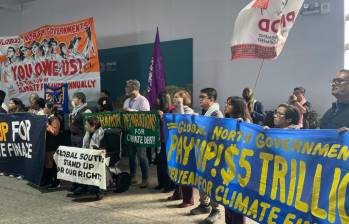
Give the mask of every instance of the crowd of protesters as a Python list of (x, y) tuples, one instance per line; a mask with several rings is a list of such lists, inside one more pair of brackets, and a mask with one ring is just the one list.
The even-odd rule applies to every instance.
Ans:
[[(157, 110), (161, 118), (164, 113), (199, 115), (221, 118), (233, 118), (245, 122), (254, 123), (262, 126), (266, 129), (272, 128), (291, 129), (307, 129), (311, 128), (330, 129), (336, 129), (341, 132), (348, 131), (349, 123), (349, 70), (340, 70), (331, 82), (332, 94), (337, 100), (319, 120), (305, 96), (306, 90), (302, 87), (296, 87), (290, 95), (285, 97), (285, 102), (281, 102), (272, 111), (264, 111), (262, 102), (256, 98), (251, 88), (243, 88), (241, 96), (229, 96), (226, 100), (223, 110), (217, 102), (218, 94), (215, 88), (205, 88), (200, 91), (199, 97), (200, 111), (193, 111), (192, 106), (192, 97), (190, 91), (183, 89), (179, 89), (173, 93), (165, 91), (159, 94)], [(64, 117), (57, 112), (57, 106), (46, 102), (36, 94), (31, 94), (29, 98), (29, 105), (25, 106), (19, 98), (12, 98), (7, 101), (7, 109), (0, 107), (0, 113), (12, 113), (25, 112), (48, 116), (46, 144), (46, 155), (42, 185), (48, 188), (56, 188), (60, 186), (60, 182), (57, 178), (56, 164), (53, 159), (53, 154), (62, 143), (66, 144), (66, 130), (70, 131), (69, 145), (77, 147), (98, 149), (105, 132), (96, 118), (89, 118), (83, 124), (83, 117), (84, 113), (114, 111), (113, 103), (108, 92), (103, 90), (98, 101), (98, 108), (94, 110), (88, 107), (86, 96), (81, 92), (76, 92), (71, 99), (72, 109), (69, 115), (69, 126), (65, 127)], [(193, 187), (175, 185), (169, 177), (168, 172), (164, 135), (161, 128), (161, 147), (154, 150), (156, 154), (157, 177), (158, 183), (155, 189), (171, 194), (167, 199), (172, 201), (177, 200), (182, 200), (178, 207), (183, 208), (194, 206), (195, 202)], [(132, 184), (140, 184), (141, 188), (149, 188), (149, 166), (152, 158), (147, 155), (147, 147), (128, 146), (129, 166)], [(136, 80), (128, 80), (125, 86), (126, 97), (121, 110), (130, 112), (139, 111), (147, 111), (151, 109), (147, 98), (140, 94), (141, 89), (140, 82)], [(199, 198), (199, 204), (190, 211), (190, 215), (208, 214), (205, 223), (213, 223), (221, 217), (219, 205), (206, 194), (200, 191)], [(227, 224), (256, 223), (243, 216), (225, 209), (225, 219)], [(71, 189), (75, 195), (100, 192), (99, 188), (74, 183)], [(4, 103), (6, 93), (0, 90), (0, 106)], [(137, 180), (137, 161), (139, 161), (141, 172), (141, 180)], [(4, 174), (6, 175), (17, 176), (14, 174)], [(22, 179), (21, 175), (16, 178)]]

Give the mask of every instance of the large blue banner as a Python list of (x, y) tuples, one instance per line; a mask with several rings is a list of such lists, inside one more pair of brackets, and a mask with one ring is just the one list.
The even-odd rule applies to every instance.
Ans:
[(214, 200), (232, 211), (242, 214), (260, 223), (290, 224), (315, 223), (349, 223), (349, 202), (348, 198), (349, 170), (349, 133), (339, 133), (335, 130), (297, 130), (273, 129), (265, 130), (260, 126), (230, 119), (222, 119), (210, 117), (166, 114), (164, 125), (169, 173), (172, 180), (179, 184), (193, 186), (206, 193)]
[(19, 113), (15, 114), (0, 114), (0, 172), (4, 172), (8, 174), (18, 175), (22, 176), (27, 180), (36, 185), (39, 185), (41, 180), (45, 157), (45, 145), (47, 121), (46, 116), (40, 116), (27, 113)]

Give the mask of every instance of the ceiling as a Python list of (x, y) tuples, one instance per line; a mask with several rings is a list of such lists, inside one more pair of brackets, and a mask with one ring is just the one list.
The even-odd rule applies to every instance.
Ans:
[(24, 4), (30, 2), (37, 1), (35, 0), (0, 0), (0, 10), (7, 10), (18, 11), (22, 11), (23, 9)]

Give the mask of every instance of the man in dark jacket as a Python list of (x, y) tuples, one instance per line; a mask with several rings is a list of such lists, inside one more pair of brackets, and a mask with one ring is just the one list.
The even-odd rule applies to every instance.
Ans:
[(90, 112), (92, 111), (87, 108), (86, 97), (84, 93), (80, 92), (76, 92), (73, 96), (72, 102), (73, 108), (72, 112), (69, 115), (69, 124), (71, 135), (71, 142), (72, 146), (77, 147), (82, 147), (83, 139), (85, 133), (83, 121), (83, 114), (86, 113), (92, 113)]
[(332, 106), (323, 116), (320, 121), (320, 129), (337, 129), (340, 131), (348, 131), (349, 123), (349, 70), (345, 70), (343, 69), (337, 73), (336, 77), (331, 81), (332, 89), (332, 94), (337, 100)]

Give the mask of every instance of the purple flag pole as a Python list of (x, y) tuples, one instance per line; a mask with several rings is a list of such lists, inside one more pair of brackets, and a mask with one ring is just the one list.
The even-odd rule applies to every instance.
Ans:
[(157, 101), (157, 97), (161, 92), (165, 90), (166, 83), (165, 78), (165, 74), (163, 62), (163, 58), (161, 53), (159, 31), (157, 27), (157, 31), (154, 46), (149, 75), (148, 82), (147, 94), (147, 98), (150, 104), (151, 108), (151, 109), (155, 109), (158, 105)]

